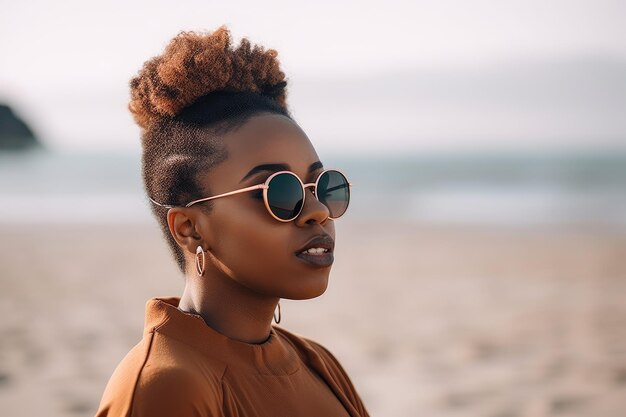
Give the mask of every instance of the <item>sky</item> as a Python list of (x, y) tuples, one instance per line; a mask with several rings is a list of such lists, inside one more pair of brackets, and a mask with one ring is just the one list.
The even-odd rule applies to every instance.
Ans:
[(140, 151), (139, 131), (127, 110), (129, 80), (148, 58), (161, 53), (167, 42), (181, 30), (211, 31), (226, 23), (236, 44), (242, 37), (278, 51), (281, 65), (288, 78), (288, 100), (292, 113), (317, 148), (344, 153), (468, 150), (503, 150), (626, 149), (626, 4), (622, 1), (390, 1), (378, 2), (356, 1), (331, 2), (243, 1), (111, 1), (103, 2), (67, 1), (3, 1), (0, 29), (0, 102), (7, 102), (30, 124), (49, 147), (63, 151)]

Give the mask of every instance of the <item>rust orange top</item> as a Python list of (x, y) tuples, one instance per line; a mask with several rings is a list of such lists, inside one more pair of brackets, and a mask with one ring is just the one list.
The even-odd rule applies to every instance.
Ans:
[(251, 344), (231, 339), (208, 326), (200, 316), (178, 310), (179, 297), (152, 298), (147, 303), (143, 338), (122, 360), (113, 373), (105, 389), (96, 417), (157, 417), (162, 416), (191, 417), (244, 416), (267, 417), (349, 416), (356, 417), (369, 416), (361, 400), (345, 371), (335, 357), (322, 345), (273, 325), (268, 340), (261, 344)]

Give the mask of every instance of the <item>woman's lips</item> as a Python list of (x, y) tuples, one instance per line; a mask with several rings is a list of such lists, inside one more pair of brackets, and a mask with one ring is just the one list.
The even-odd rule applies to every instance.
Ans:
[(307, 263), (313, 266), (320, 267), (326, 267), (331, 266), (334, 260), (334, 256), (332, 251), (328, 251), (320, 254), (300, 253), (295, 254), (298, 258)]

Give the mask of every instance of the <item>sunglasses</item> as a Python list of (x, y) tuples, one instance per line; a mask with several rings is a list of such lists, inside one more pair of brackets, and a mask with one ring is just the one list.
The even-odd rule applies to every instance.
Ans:
[[(272, 217), (281, 222), (289, 222), (295, 220), (302, 211), (305, 200), (305, 188), (314, 187), (314, 196), (329, 209), (329, 219), (333, 220), (338, 218), (346, 212), (350, 199), (350, 189), (352, 185), (341, 171), (330, 169), (322, 171), (314, 183), (304, 184), (296, 174), (290, 171), (279, 171), (269, 176), (264, 183), (210, 197), (194, 200), (186, 204), (185, 207), (190, 207), (195, 204), (239, 193), (257, 190), (261, 189), (265, 206)], [(165, 208), (172, 208), (176, 206), (161, 204), (149, 198), (155, 204)]]

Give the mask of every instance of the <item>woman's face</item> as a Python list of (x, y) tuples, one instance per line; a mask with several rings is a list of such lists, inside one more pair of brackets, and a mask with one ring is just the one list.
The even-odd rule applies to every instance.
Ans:
[[(314, 197), (313, 188), (307, 188), (304, 206), (299, 216), (292, 222), (281, 222), (273, 218), (266, 209), (260, 190), (241, 193), (213, 200), (213, 210), (204, 216), (198, 227), (208, 250), (207, 267), (217, 268), (227, 277), (257, 293), (291, 299), (305, 299), (319, 296), (326, 290), (331, 266), (316, 266), (295, 255), (313, 238), (326, 235), (335, 240), (334, 222), (328, 218), (328, 209)], [(206, 174), (199, 176), (200, 185), (211, 190), (212, 196), (263, 183), (274, 171), (287, 170), (294, 172), (304, 183), (313, 183), (324, 169), (319, 162), (319, 157), (306, 135), (293, 120), (280, 115), (265, 113), (253, 117), (237, 130), (224, 136), (224, 142), (229, 158), (214, 167)], [(266, 164), (279, 164), (285, 167), (261, 171), (242, 180), (253, 168)]]

